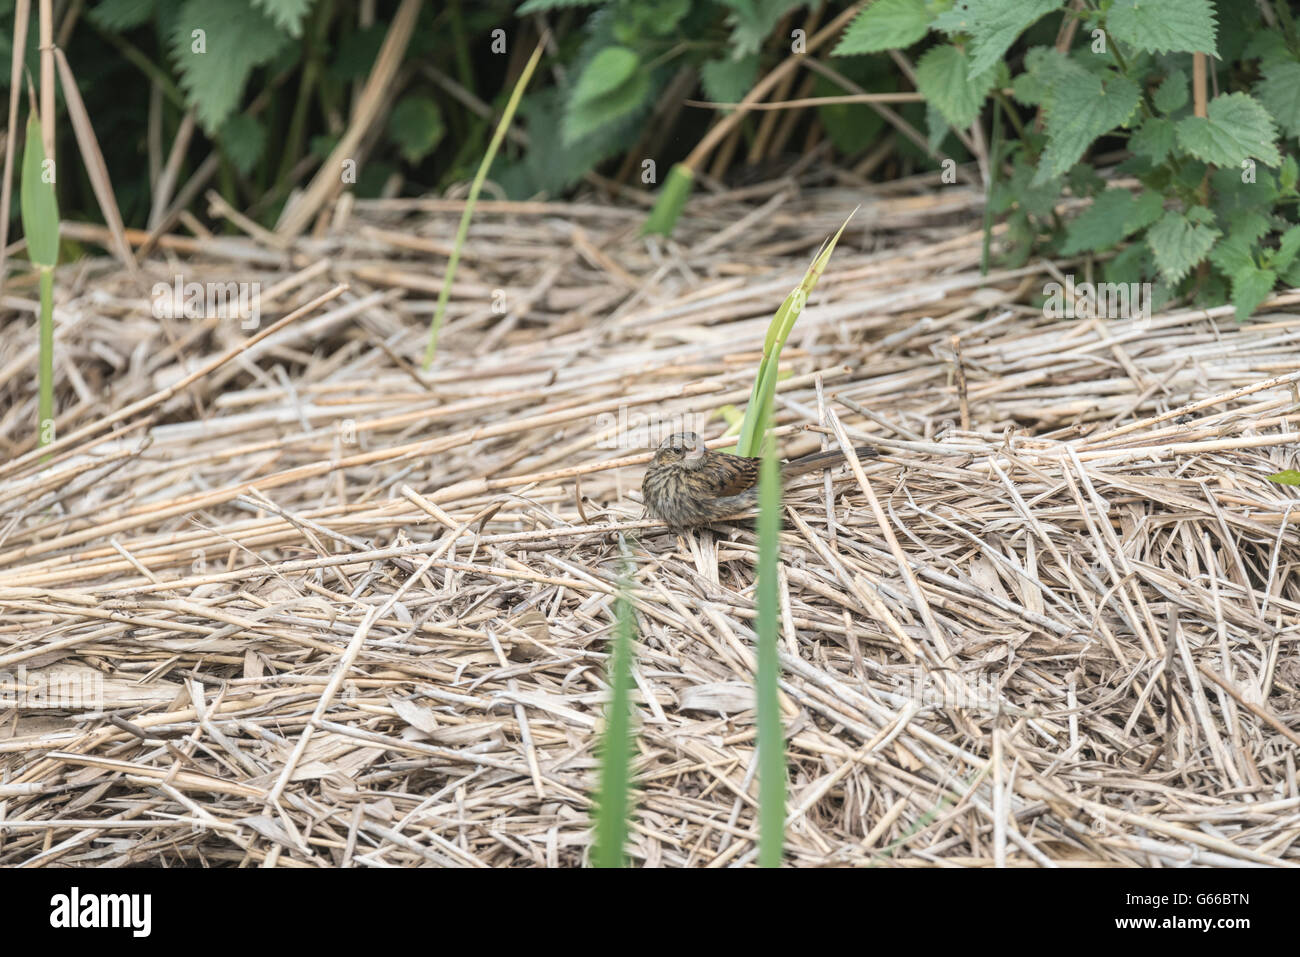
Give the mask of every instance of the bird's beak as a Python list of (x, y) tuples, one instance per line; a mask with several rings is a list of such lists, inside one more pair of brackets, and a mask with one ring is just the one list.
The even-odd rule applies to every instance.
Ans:
[(697, 440), (696, 447), (684, 455), (684, 462), (693, 463), (703, 460), (706, 452), (706, 448), (703, 438)]

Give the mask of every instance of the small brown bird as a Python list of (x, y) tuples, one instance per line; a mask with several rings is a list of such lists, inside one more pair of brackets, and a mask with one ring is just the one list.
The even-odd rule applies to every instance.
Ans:
[[(644, 477), (642, 487), (643, 501), (650, 514), (677, 528), (711, 522), (750, 508), (757, 502), (757, 488), (761, 459), (708, 450), (694, 432), (672, 434), (659, 446)], [(782, 465), (781, 473), (783, 482), (798, 475), (835, 466), (843, 461), (843, 451), (831, 451), (808, 455)], [(859, 456), (875, 456), (874, 448), (864, 446), (854, 449)]]

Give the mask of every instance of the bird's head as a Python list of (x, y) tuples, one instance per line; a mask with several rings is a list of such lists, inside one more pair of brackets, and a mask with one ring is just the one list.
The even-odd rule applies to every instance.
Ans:
[(691, 468), (698, 467), (704, 463), (706, 450), (703, 442), (695, 432), (679, 432), (668, 436), (660, 445), (654, 455), (653, 465), (681, 464)]

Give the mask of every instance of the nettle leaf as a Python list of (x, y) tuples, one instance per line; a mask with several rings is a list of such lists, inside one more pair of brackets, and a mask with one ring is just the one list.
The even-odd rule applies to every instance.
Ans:
[(1112, 247), (1127, 237), (1151, 224), (1163, 213), (1163, 199), (1159, 193), (1147, 189), (1135, 197), (1127, 189), (1113, 188), (1104, 191), (1097, 196), (1093, 203), (1070, 223), (1066, 231), (1066, 241), (1061, 254), (1071, 255), (1087, 251), (1101, 251)]
[(1186, 215), (1170, 209), (1147, 231), (1147, 244), (1153, 254), (1157, 268), (1162, 276), (1171, 284), (1177, 283), (1195, 266), (1203, 260), (1221, 234), (1219, 230), (1209, 226), (1193, 223)]
[(511, 199), (522, 199), (543, 193), (556, 197), (577, 183), (588, 170), (619, 151), (626, 152), (628, 140), (636, 136), (640, 115), (635, 112), (574, 141), (566, 142), (563, 136), (564, 92), (554, 87), (547, 87), (525, 96), (518, 109), (525, 122), (529, 138), (529, 149), (514, 162), (499, 154), (491, 175), (494, 181), (499, 181)]
[[(874, 111), (866, 110), (855, 104), (822, 104), (817, 107), (817, 113), (827, 136), (842, 155), (858, 154), (876, 144), (885, 124), (884, 119)], [(843, 92), (842, 87), (823, 76), (818, 76), (812, 87), (811, 96), (818, 97), (835, 95)], [(927, 107), (927, 121), (935, 112), (932, 107)], [(940, 120), (945, 134), (948, 126)]]
[(1241, 235), (1251, 243), (1270, 232), (1272, 227), (1269, 217), (1259, 210), (1253, 209), (1242, 209), (1233, 212), (1228, 221), (1228, 231), (1230, 236)]
[(932, 48), (918, 62), (916, 70), (918, 90), (937, 108), (952, 126), (962, 128), (971, 125), (978, 116), (986, 96), (993, 86), (996, 71), (989, 69), (978, 75), (970, 74), (968, 56), (952, 44)]
[(1161, 193), (1150, 190), (1144, 190), (1138, 197), (1136, 202), (1125, 221), (1125, 235), (1129, 235), (1149, 226), (1162, 216), (1164, 212), (1164, 199)]
[(1115, 0), (1106, 14), (1105, 25), (1111, 36), (1139, 50), (1154, 52), (1200, 52), (1217, 56), (1215, 14), (1211, 0)]
[(1232, 275), (1232, 288), (1231, 299), (1236, 308), (1235, 315), (1239, 321), (1249, 317), (1262, 302), (1268, 298), (1277, 280), (1277, 274), (1271, 269), (1263, 269), (1252, 264), (1243, 268)]
[(252, 0), (253, 5), (260, 8), (291, 36), (296, 38), (301, 36), (303, 22), (314, 0)]
[(1295, 191), (1298, 178), (1300, 178), (1300, 165), (1293, 156), (1287, 155), (1284, 159), (1279, 172), (1279, 186), (1282, 192), (1289, 193)]
[(1140, 91), (1136, 83), (1121, 74), (1111, 72), (1104, 82), (1100, 77), (1076, 67), (1068, 81), (1059, 85), (1046, 105), (1046, 129), (1048, 140), (1036, 182), (1064, 172), (1077, 162), (1095, 139), (1126, 123), (1139, 105)]
[(635, 51), (619, 46), (610, 46), (601, 50), (587, 65), (573, 90), (571, 102), (577, 104), (588, 102), (615, 91), (621, 86), (630, 81), (640, 65), (640, 59)]
[(564, 121), (564, 141), (572, 144), (583, 136), (634, 111), (644, 104), (651, 90), (650, 72), (642, 69), (639, 56), (627, 47), (609, 46), (601, 50), (588, 62), (572, 93)]
[(88, 15), (92, 21), (108, 29), (121, 32), (131, 29), (152, 19), (158, 0), (101, 0)]
[(1208, 105), (1208, 118), (1188, 116), (1177, 123), (1177, 141), (1188, 153), (1208, 163), (1223, 167), (1236, 167), (1247, 157), (1255, 157), (1270, 167), (1279, 165), (1281, 158), (1275, 143), (1276, 131), (1268, 111), (1245, 92), (1216, 96)]
[(222, 126), (218, 138), (223, 153), (240, 175), (247, 177), (262, 156), (265, 149), (267, 134), (266, 129), (257, 120), (245, 113), (232, 115)]
[(1243, 234), (1231, 234), (1226, 238), (1217, 243), (1210, 255), (1211, 262), (1230, 277), (1240, 271), (1255, 265), (1252, 254), (1253, 240)]
[(1072, 255), (1087, 251), (1098, 251), (1109, 248), (1122, 240), (1125, 235), (1124, 227), (1126, 219), (1135, 204), (1134, 196), (1126, 189), (1107, 189), (1096, 197), (1091, 205), (1070, 222), (1066, 230), (1066, 241), (1062, 249), (1062, 255)]
[(720, 0), (723, 4), (732, 10), (726, 21), (732, 28), (731, 40), (737, 53), (744, 55), (758, 52), (781, 18), (790, 10), (803, 4), (805, 0)]
[(1105, 281), (1123, 283), (1140, 282), (1147, 277), (1146, 267), (1149, 263), (1149, 254), (1144, 244), (1140, 242), (1133, 242), (1103, 265), (1103, 276)]
[(846, 29), (839, 43), (832, 52), (835, 57), (877, 52), (906, 47), (921, 39), (928, 31), (930, 18), (924, 0), (877, 0), (854, 19)]
[(1174, 122), (1166, 117), (1147, 117), (1129, 139), (1129, 148), (1134, 154), (1148, 158), (1154, 164), (1162, 163), (1174, 146), (1175, 138)]
[(1176, 69), (1164, 78), (1153, 95), (1152, 100), (1153, 104), (1158, 111), (1167, 115), (1171, 114), (1186, 105), (1189, 100), (1189, 88), (1187, 75), (1180, 69)]
[(1264, 68), (1262, 81), (1254, 89), (1260, 100), (1287, 134), (1293, 136), (1300, 135), (1300, 62), (1289, 60), (1272, 63)]
[(955, 5), (935, 18), (931, 27), (951, 34), (962, 34), (971, 36), (971, 57), (968, 69), (972, 75), (978, 75), (1001, 60), (1004, 54), (1022, 32), (1046, 14), (1060, 8), (1060, 0), (1017, 0), (1013, 3), (984, 0), (958, 0)]
[(1269, 266), (1279, 271), (1285, 271), (1292, 264), (1300, 250), (1300, 224), (1286, 230), (1281, 237), (1278, 249), (1270, 258)]
[(205, 131), (213, 135), (238, 106), (248, 79), (254, 69), (275, 59), (289, 45), (289, 37), (271, 20), (250, 6), (247, 0), (188, 0), (179, 11), (171, 41), (172, 56), (177, 65), (188, 100)]
[(1300, 471), (1292, 469), (1287, 469), (1267, 476), (1267, 480), (1281, 484), (1295, 486), (1300, 486)]
[(1267, 64), (1273, 61), (1291, 59), (1292, 55), (1281, 32), (1276, 30), (1258, 30), (1248, 40), (1241, 54), (1243, 59), (1260, 59), (1262, 64)]
[(706, 96), (713, 102), (739, 102), (752, 88), (756, 80), (759, 63), (759, 54), (751, 54), (739, 59), (724, 58), (706, 61), (700, 68), (701, 79)]
[(436, 148), (447, 132), (441, 109), (436, 102), (425, 96), (412, 95), (402, 98), (396, 105), (389, 116), (388, 133), (407, 162), (413, 165), (417, 164)]
[(376, 61), (388, 26), (382, 22), (363, 29), (348, 31), (340, 38), (326, 69), (326, 75), (332, 80), (341, 84), (367, 76)]

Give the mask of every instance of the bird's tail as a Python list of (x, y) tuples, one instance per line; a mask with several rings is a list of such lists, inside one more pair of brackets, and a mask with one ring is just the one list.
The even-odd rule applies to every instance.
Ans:
[[(810, 472), (835, 467), (843, 463), (846, 457), (842, 450), (832, 450), (824, 452), (814, 453), (793, 460), (783, 465), (781, 472), (783, 480)], [(858, 457), (873, 457), (877, 454), (877, 450), (871, 446), (860, 446), (853, 449)]]

